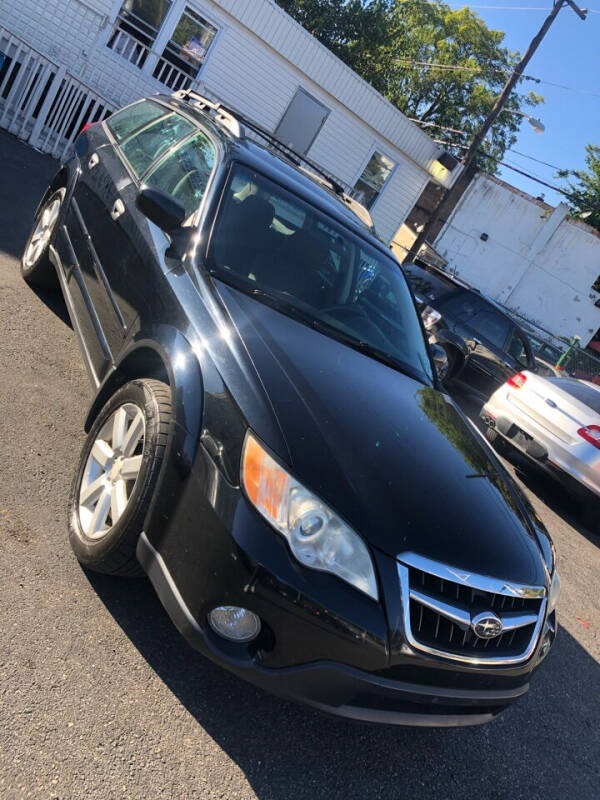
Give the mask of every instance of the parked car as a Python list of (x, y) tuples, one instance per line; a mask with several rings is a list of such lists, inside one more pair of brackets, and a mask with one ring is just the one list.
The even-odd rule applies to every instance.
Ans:
[(432, 340), (444, 348), (448, 357), (447, 372), (441, 376), (445, 381), (455, 380), (464, 384), (484, 401), (514, 373), (522, 369), (536, 370), (536, 365), (533, 350), (526, 334), (505, 311), (496, 304), (465, 284), (432, 267), (413, 265), (404, 265), (406, 274), (415, 294), (424, 324)]
[(588, 382), (568, 377), (546, 378), (524, 371), (514, 375), (496, 392), (482, 408), (481, 417), (487, 425), (486, 436), (493, 444), (506, 443), (516, 448), (589, 503), (595, 510), (600, 508), (600, 387)]
[(557, 347), (534, 336), (527, 332), (527, 337), (532, 346), (536, 365), (536, 373), (543, 377), (562, 377), (561, 370), (556, 366), (562, 355), (561, 350)]
[[(70, 496), (69, 537), (76, 556), (86, 568), (117, 575), (147, 573), (171, 618), (191, 645), (221, 665), (261, 687), (344, 717), (395, 724), (462, 725), (486, 722), (527, 691), (531, 676), (553, 644), (559, 581), (550, 536), (493, 452), (440, 387), (410, 288), (397, 261), (371, 231), (366, 212), (333, 183), (250, 122), (191, 92), (139, 101), (81, 133), (74, 157), (61, 168), (42, 200), (23, 256), (22, 274), (31, 283), (48, 280), (55, 267), (96, 393), (84, 423), (87, 433)], [(264, 148), (243, 134), (246, 125), (267, 142)]]

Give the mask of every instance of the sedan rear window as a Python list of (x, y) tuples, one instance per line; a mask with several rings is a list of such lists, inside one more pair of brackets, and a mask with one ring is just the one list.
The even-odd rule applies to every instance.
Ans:
[(583, 382), (564, 378), (548, 379), (559, 388), (590, 408), (596, 413), (600, 414), (600, 390)]
[(208, 255), (209, 267), (214, 274), (260, 300), (332, 337), (429, 382), (432, 377), (431, 365), (419, 320), (406, 280), (398, 263), (317, 209), (260, 174), (238, 165), (233, 170), (223, 196)]

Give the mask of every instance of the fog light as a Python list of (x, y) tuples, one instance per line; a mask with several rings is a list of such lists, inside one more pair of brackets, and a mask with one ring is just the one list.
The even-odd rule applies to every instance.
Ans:
[(215, 632), (228, 640), (240, 642), (247, 642), (253, 640), (257, 636), (260, 631), (261, 625), (260, 619), (256, 614), (249, 610), (240, 607), (232, 606), (222, 606), (214, 609), (209, 613), (208, 618), (210, 625)]

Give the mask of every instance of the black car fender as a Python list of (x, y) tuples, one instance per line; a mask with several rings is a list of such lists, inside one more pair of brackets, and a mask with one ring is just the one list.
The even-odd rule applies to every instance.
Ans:
[(87, 433), (103, 405), (127, 381), (142, 377), (153, 377), (167, 381), (171, 388), (173, 403), (173, 423), (178, 429), (178, 450), (183, 464), (191, 464), (194, 459), (200, 436), (202, 420), (203, 392), (203, 382), (199, 363), (190, 343), (181, 332), (172, 326), (160, 324), (145, 332), (139, 332), (123, 350), (113, 368), (109, 371), (100, 385), (87, 413), (84, 427)]

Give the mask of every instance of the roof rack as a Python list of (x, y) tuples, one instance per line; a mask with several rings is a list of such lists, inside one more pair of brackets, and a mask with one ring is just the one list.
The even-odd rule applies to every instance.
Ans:
[(184, 101), (188, 101), (200, 110), (210, 115), (211, 113), (217, 123), (231, 134), (237, 138), (241, 138), (246, 135), (238, 117), (232, 112), (221, 104), (214, 102), (198, 93), (188, 90), (180, 90), (172, 94), (173, 97)]
[(374, 224), (369, 212), (366, 208), (347, 193), (339, 182), (313, 161), (291, 148), (262, 126), (220, 103), (212, 101), (204, 96), (191, 90), (180, 90), (171, 95), (178, 99), (190, 102), (200, 110), (208, 114), (212, 114), (214, 120), (236, 138), (245, 138), (245, 127), (265, 140), (276, 150), (280, 152), (300, 170), (335, 193), (365, 225), (374, 231)]

